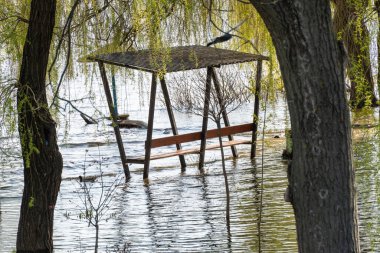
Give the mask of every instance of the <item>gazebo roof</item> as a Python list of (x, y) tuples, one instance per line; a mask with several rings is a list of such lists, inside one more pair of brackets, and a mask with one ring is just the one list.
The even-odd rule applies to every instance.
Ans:
[(106, 63), (140, 70), (150, 72), (159, 72), (163, 71), (167, 73), (181, 71), (211, 67), (217, 67), (221, 65), (225, 65), (262, 60), (268, 60), (268, 57), (235, 51), (202, 46), (182, 46), (178, 47), (173, 47), (158, 52), (151, 50), (142, 50), (131, 52), (122, 52), (98, 55), (88, 57), (89, 60), (96, 61), (100, 61)]

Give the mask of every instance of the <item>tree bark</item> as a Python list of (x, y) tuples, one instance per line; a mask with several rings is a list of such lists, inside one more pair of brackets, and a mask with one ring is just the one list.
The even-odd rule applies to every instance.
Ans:
[(375, 8), (377, 13), (378, 23), (377, 40), (377, 51), (378, 49), (377, 56), (378, 63), (377, 72), (377, 88), (379, 100), (380, 100), (380, 64), (380, 0), (375, 0), (374, 5), (375, 3)]
[(28, 31), (24, 47), (17, 94), (19, 133), (22, 150), (24, 169), (24, 187), (17, 238), (17, 252), (53, 252), (53, 225), (54, 209), (60, 185), (63, 164), (61, 155), (58, 148), (56, 133), (56, 125), (49, 112), (46, 95), (45, 80), (50, 46), (52, 38), (55, 19), (56, 0), (32, 0)]
[(259, 0), (251, 0), (264, 21), (272, 37), (276, 50), (286, 91), (291, 120), (293, 139), (293, 160), (289, 178), (291, 200), (295, 214), (299, 252), (359, 252), (356, 203), (351, 155), (351, 138), (349, 114), (345, 93), (343, 61), (332, 26), (330, 3), (326, 0), (269, 1)]
[(364, 18), (364, 12), (368, 5), (368, 0), (362, 0), (357, 3), (351, 0), (334, 0), (335, 5), (334, 18), (334, 27), (336, 32), (339, 33), (348, 51), (348, 76), (351, 82), (350, 99), (351, 105), (356, 108), (361, 108), (368, 104), (375, 107), (377, 101), (374, 91), (374, 82), (371, 69), (370, 52), (370, 36)]

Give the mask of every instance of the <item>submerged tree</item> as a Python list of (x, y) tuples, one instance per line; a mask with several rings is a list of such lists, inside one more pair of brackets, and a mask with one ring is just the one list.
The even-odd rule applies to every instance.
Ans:
[(54, 210), (61, 181), (61, 174), (63, 165), (62, 158), (57, 145), (56, 125), (49, 112), (46, 94), (46, 73), (55, 20), (56, 0), (32, 0), (27, 34), (24, 47), (19, 81), (17, 85), (17, 99), (18, 127), (21, 145), (24, 168), (24, 187), (19, 224), (17, 239), (17, 252), (52, 252), (53, 248), (52, 236), (53, 228)]
[(330, 2), (326, 0), (274, 1), (266, 1), (250, 0), (253, 5), (261, 15), (272, 37), (276, 50), (285, 86), (291, 121), (293, 141), (293, 160), (289, 179), (291, 199), (295, 214), (298, 240), (299, 252), (359, 252), (356, 201), (354, 183), (354, 172), (352, 168), (350, 118), (345, 93), (343, 65), (343, 58), (333, 31), (330, 6)]
[[(53, 101), (57, 96), (62, 79), (69, 67), (71, 52), (71, 31), (78, 27), (85, 28), (83, 23), (72, 24), (75, 11), (81, 0), (74, 1), (57, 44), (52, 43), (57, 15), (61, 15), (63, 2), (58, 2), (54, 0), (33, 0), (29, 2), (17, 2), (13, 5), (5, 4), (0, 13), (2, 22), (11, 21), (9, 27), (14, 29), (8, 29), (2, 24), (0, 32), (5, 37), (0, 42), (5, 46), (7, 57), (14, 61), (21, 61), (19, 80), (16, 85), (17, 91), (17, 101), (18, 129), (24, 167), (24, 187), (17, 238), (17, 252), (53, 252), (53, 228), (54, 210), (61, 181), (61, 176), (63, 164), (57, 143), (56, 124), (51, 115), (48, 102), (46, 76), (49, 75), (49, 82), (54, 94)], [(55, 86), (51, 83), (56, 79), (56, 71), (53, 67), (63, 46), (63, 41), (67, 36), (68, 43), (66, 48), (68, 53), (64, 55), (66, 63), (60, 79)], [(106, 1), (103, 7), (99, 8), (92, 1), (81, 22), (89, 21), (107, 9), (111, 1)], [(56, 48), (54, 57), (50, 58), (51, 64), (48, 69), (50, 51), (52, 46)], [(24, 33), (27, 24), (27, 32), (24, 41), (20, 39)], [(8, 92), (9, 97), (0, 99), (7, 101), (11, 98), (12, 94)], [(124, 36), (121, 40), (125, 42), (130, 37)], [(123, 29), (119, 29), (117, 34), (122, 34)], [(24, 43), (23, 50), (19, 50), (22, 43)], [(28, 19), (22, 16), (30, 14)], [(12, 108), (12, 103), (8, 103), (10, 108)], [(22, 11), (18, 11), (18, 6)]]
[[(122, 182), (119, 174), (114, 181), (109, 184), (105, 184), (103, 172), (102, 168), (103, 158), (99, 156), (99, 160), (95, 162), (95, 164), (84, 165), (83, 170), (83, 176), (79, 176), (79, 180), (80, 190), (78, 195), (83, 205), (78, 207), (80, 210), (79, 219), (84, 219), (88, 222), (88, 226), (92, 225), (95, 229), (95, 237), (94, 252), (97, 253), (99, 245), (99, 239), (100, 223), (104, 220), (108, 221), (108, 218), (112, 217), (112, 213), (107, 216), (107, 213), (112, 205), (113, 197), (118, 185)], [(93, 165), (97, 165), (100, 175), (99, 177), (93, 176), (86, 176), (86, 169)], [(97, 189), (96, 188), (100, 189), (100, 194), (93, 194), (93, 189)]]

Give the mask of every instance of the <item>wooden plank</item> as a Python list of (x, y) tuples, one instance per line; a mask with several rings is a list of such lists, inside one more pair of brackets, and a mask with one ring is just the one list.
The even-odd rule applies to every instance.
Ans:
[(149, 172), (149, 166), (151, 150), (151, 145), (153, 130), (154, 114), (156, 97), (157, 83), (157, 75), (158, 74), (154, 73), (152, 75), (152, 79), (150, 99), (149, 109), (148, 124), (147, 135), (146, 139), (145, 152), (145, 157), (144, 168), (143, 179), (144, 179), (148, 178)]
[(259, 99), (261, 91), (261, 84), (262, 66), (262, 62), (260, 59), (257, 63), (256, 83), (255, 92), (254, 112), (253, 119), (253, 125), (254, 127), (252, 131), (252, 138), (251, 155), (251, 159), (255, 158), (256, 154), (256, 149), (257, 135), (259, 116), (259, 106), (260, 108)]
[[(190, 149), (186, 149), (170, 152), (159, 154), (152, 155), (150, 156), (150, 160), (154, 160), (172, 157), (177, 156), (192, 154), (199, 154), (200, 152), (199, 148), (192, 148)], [(223, 147), (234, 146), (232, 145), (252, 144), (251, 140), (235, 140), (231, 141), (223, 142)], [(127, 158), (127, 162), (129, 163), (144, 164), (145, 160), (145, 156), (142, 156), (138, 157), (131, 157)], [(220, 146), (217, 142), (217, 144), (213, 144), (205, 146), (205, 150), (208, 150), (220, 148)]]
[(202, 170), (203, 168), (205, 153), (206, 142), (207, 136), (208, 121), (209, 113), (210, 98), (211, 90), (211, 77), (212, 67), (207, 67), (206, 85), (205, 92), (204, 102), (202, 127), (201, 136), (200, 150), (199, 163), (198, 168), (199, 166), (199, 170)]
[(124, 148), (123, 143), (118, 124), (116, 124), (116, 117), (115, 110), (113, 104), (111, 93), (105, 69), (103, 62), (99, 61), (98, 63), (101, 76), (105, 93), (106, 94), (107, 102), (111, 116), (112, 124), (117, 142), (120, 155), (120, 157), (122, 161), (123, 168), (126, 179), (126, 181), (130, 179), (130, 173), (129, 168), (127, 164), (127, 161)]
[[(191, 133), (178, 135), (154, 139), (153, 139), (151, 143), (151, 147), (154, 148), (182, 143), (190, 142), (194, 141), (201, 140), (202, 132), (200, 131)], [(226, 136), (239, 133), (247, 132), (253, 130), (253, 123), (246, 123), (248, 124), (234, 125), (236, 126), (225, 127), (220, 129), (214, 129), (206, 131), (206, 139), (215, 138), (221, 136)]]
[[(216, 72), (214, 68), (212, 68), (212, 73), (211, 71), (213, 81), (214, 83), (215, 90), (217, 94), (218, 101), (222, 111), (222, 116), (224, 121), (224, 125), (229, 128), (230, 124), (227, 113), (226, 108), (225, 108), (221, 90), (221, 86), (216, 74)], [(234, 158), (238, 157), (238, 155), (237, 150), (235, 146), (231, 146), (231, 150)], [(229, 142), (230, 141), (234, 140), (232, 135), (228, 135)]]
[[(160, 80), (161, 84), (161, 86), (165, 102), (169, 118), (172, 130), (174, 136), (179, 134), (178, 133), (177, 126), (173, 112), (171, 103), (165, 79), (163, 76)], [(179, 155), (179, 159), (181, 164), (181, 168), (183, 172), (184, 171), (186, 166), (186, 162), (183, 155)], [(177, 150), (181, 150), (182, 148), (180, 143), (176, 143), (176, 146)]]

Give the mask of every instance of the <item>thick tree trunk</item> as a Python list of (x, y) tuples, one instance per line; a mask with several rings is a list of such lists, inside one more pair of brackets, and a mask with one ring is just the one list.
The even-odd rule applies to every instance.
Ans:
[(278, 57), (285, 86), (291, 120), (293, 141), (293, 161), (289, 179), (291, 199), (295, 214), (298, 240), (299, 252), (359, 252), (356, 203), (354, 184), (354, 175), (351, 158), (351, 138), (349, 114), (345, 93), (343, 61), (332, 26), (330, 5), (328, 0), (268, 1), (250, 0), (262, 17), (272, 37)]
[(375, 0), (375, 8), (377, 13), (378, 23), (377, 40), (377, 51), (378, 49), (377, 56), (378, 63), (377, 72), (377, 88), (379, 100), (380, 100), (380, 64), (380, 0)]
[(62, 163), (62, 158), (57, 146), (56, 125), (48, 110), (45, 86), (45, 79), (50, 46), (54, 27), (56, 0), (32, 0), (28, 31), (24, 47), (17, 96), (19, 124), (19, 131), (24, 167), (24, 187), (19, 224), (17, 238), (17, 252), (52, 252), (53, 223), (54, 209), (61, 181)]
[(376, 97), (374, 91), (374, 83), (371, 69), (370, 54), (370, 39), (369, 32), (365, 24), (363, 11), (368, 5), (368, 0), (361, 0), (357, 3), (351, 0), (334, 0), (335, 5), (334, 20), (334, 27), (336, 32), (340, 34), (348, 52), (348, 76), (351, 82), (350, 101), (351, 105), (356, 108), (361, 108), (368, 104), (372, 106), (376, 106)]

